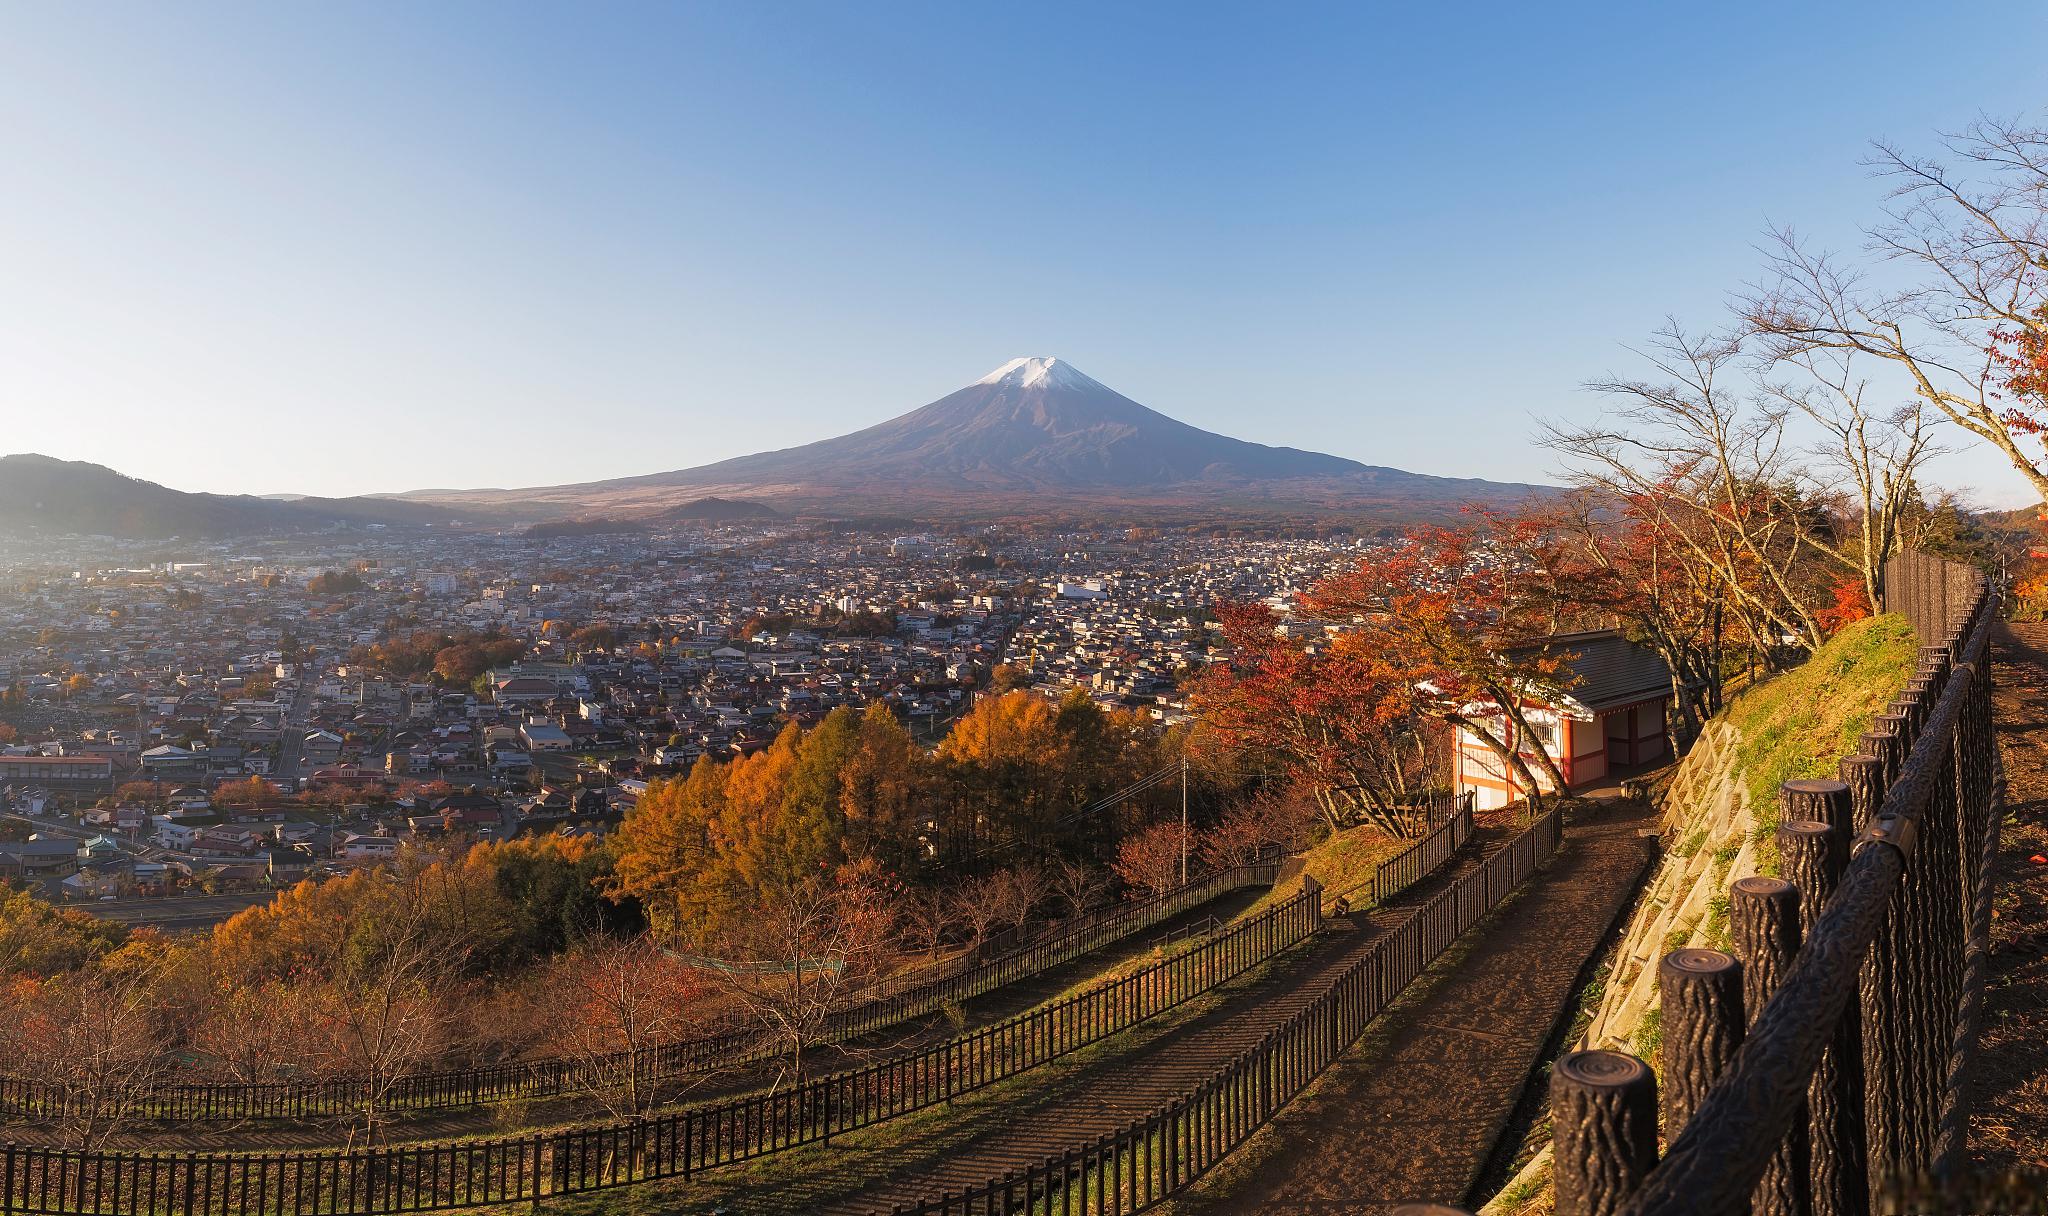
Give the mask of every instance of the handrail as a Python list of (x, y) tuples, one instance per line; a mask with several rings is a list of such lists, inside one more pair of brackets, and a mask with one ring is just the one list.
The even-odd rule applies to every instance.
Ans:
[(1442, 862), (1462, 848), (1470, 837), (1474, 824), (1475, 797), (1469, 791), (1459, 796), (1460, 809), (1401, 852), (1379, 864), (1371, 877), (1363, 886), (1369, 893), (1367, 904), (1372, 907), (1380, 904), (1432, 873)]
[(787, 1089), (663, 1115), (526, 1136), (293, 1153), (78, 1151), (13, 1144), (0, 1145), (0, 1211), (29, 1216), (155, 1216), (160, 1215), (279, 1216), (317, 1211), (325, 1216), (365, 1216), (521, 1202), (678, 1177), (786, 1151), (937, 1105), (1035, 1068), (1147, 1021), (1294, 949), (1322, 929), (1320, 890), (1310, 888), (1190, 950), (998, 1024), (962, 1035), (914, 1054), (809, 1081)]
[[(1924, 643), (1919, 673), (1842, 770), (1846, 781), (1787, 783), (1788, 823), (1779, 830), (1791, 883), (1748, 882), (1735, 887), (1737, 927), (1765, 926), (1774, 897), (1797, 907), (1787, 936), (1759, 930), (1738, 935), (1742, 959), (1716, 951), (1683, 950), (1664, 960), (1663, 1065), (1655, 1077), (1643, 1062), (1617, 1052), (1579, 1052), (1562, 1059), (1553, 1074), (1554, 1175), (1559, 1216), (1593, 1212), (1648, 1216), (1796, 1210), (1862, 1211), (1885, 1187), (1958, 1162), (1964, 1122), (1962, 1095), (1980, 1014), (1994, 855), (2004, 802), (1991, 711), (1990, 643), (1999, 597), (1973, 570), (1912, 555), (1890, 571), (1887, 602), (1908, 608)], [(1660, 1103), (1670, 1148), (1659, 1160), (1656, 1133)]]
[(1157, 1206), (1183, 1191), (1251, 1137), (1350, 1047), (1402, 989), (1554, 854), (1562, 838), (1562, 808), (1555, 807), (1478, 867), (1416, 910), (1345, 971), (1320, 996), (1193, 1089), (1122, 1128), (958, 1192), (949, 1191), (872, 1216), (994, 1216), (1005, 1213), (1057, 1212), (1064, 1216), (1130, 1216)]

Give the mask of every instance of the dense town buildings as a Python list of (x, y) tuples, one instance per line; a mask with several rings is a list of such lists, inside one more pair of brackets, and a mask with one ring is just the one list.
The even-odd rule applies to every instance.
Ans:
[[(375, 528), (217, 542), (13, 541), (0, 558), (0, 717), (16, 734), (0, 745), (0, 800), (21, 816), (0, 844), (0, 867), (74, 898), (279, 882), (317, 869), (382, 862), (410, 836), (606, 830), (652, 778), (764, 746), (789, 722), (813, 724), (835, 707), (887, 704), (927, 743), (998, 680), (1056, 695), (1072, 689), (1171, 724), (1186, 713), (1182, 679), (1211, 659), (1211, 607), (1220, 599), (1261, 599), (1284, 612), (1298, 593), (1356, 553), (1360, 543), (1125, 533), (884, 535), (779, 521), (573, 537)], [(482, 641), (490, 654), (473, 672), (434, 652), (447, 641)]]

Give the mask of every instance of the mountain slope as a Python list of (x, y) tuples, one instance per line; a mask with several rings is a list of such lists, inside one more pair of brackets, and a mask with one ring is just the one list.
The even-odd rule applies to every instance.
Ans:
[(950, 484), (958, 488), (1134, 490), (1196, 482), (1349, 475), (1371, 471), (1358, 462), (1292, 448), (1269, 447), (1209, 433), (1147, 408), (1054, 358), (1015, 360), (973, 384), (910, 413), (860, 431), (798, 447), (733, 459), (694, 469), (597, 483), (603, 486), (797, 483), (846, 487), (911, 478), (921, 485)]
[(124, 475), (94, 463), (61, 460), (37, 454), (0, 455), (0, 529), (115, 536), (127, 539), (200, 538), (273, 531), (311, 530), (342, 524), (410, 524), (440, 521), (449, 517), (448, 508), (379, 498), (304, 498), (282, 501), (256, 497), (183, 492)]
[(670, 505), (687, 491), (828, 506), (965, 502), (988, 508), (1013, 504), (1047, 505), (1053, 496), (1083, 502), (1193, 505), (1205, 502), (1300, 504), (1339, 508), (1361, 504), (1428, 504), (1436, 508), (1467, 501), (1503, 502), (1542, 492), (1541, 487), (1422, 475), (1294, 448), (1261, 445), (1202, 430), (1146, 407), (1055, 358), (1014, 359), (977, 382), (902, 416), (838, 437), (687, 469), (566, 486), (486, 491), (419, 491), (407, 498), (648, 512)]

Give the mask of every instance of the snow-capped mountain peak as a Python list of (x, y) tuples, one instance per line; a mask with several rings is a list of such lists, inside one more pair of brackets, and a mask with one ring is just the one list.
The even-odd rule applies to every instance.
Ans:
[[(1203, 430), (1142, 405), (1055, 357), (1013, 358), (979, 380), (918, 408), (848, 434), (693, 468), (576, 486), (536, 488), (562, 502), (634, 501), (672, 488), (689, 494), (884, 503), (892, 510), (914, 502), (993, 505), (1006, 494), (1027, 496), (1032, 511), (1063, 508), (1063, 496), (1094, 495), (1120, 502), (1185, 503), (1370, 504), (1375, 511), (1438, 511), (1476, 497), (1488, 502), (1515, 501), (1530, 488), (1414, 475), (1317, 452), (1261, 445)], [(1284, 403), (1261, 401), (1258, 408), (1272, 410)]]
[(1026, 357), (1011, 360), (976, 382), (985, 385), (1005, 385), (1023, 388), (1039, 386), (1101, 389), (1105, 387), (1070, 364), (1055, 357)]

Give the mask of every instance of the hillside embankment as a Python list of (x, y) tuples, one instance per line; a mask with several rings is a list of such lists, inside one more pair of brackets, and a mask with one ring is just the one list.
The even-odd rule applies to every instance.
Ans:
[[(1686, 947), (1728, 948), (1728, 888), (1739, 877), (1778, 872), (1774, 838), (1779, 819), (1778, 788), (1787, 780), (1835, 775), (1838, 758), (1851, 754), (1877, 713), (1903, 688), (1917, 661), (1917, 642), (1904, 617), (1886, 615), (1847, 625), (1806, 663), (1744, 692), (1711, 721), (1676, 769), (1659, 802), (1656, 829), (1665, 851), (1604, 968), (1582, 995), (1584, 1028), (1566, 1037), (1565, 1050), (1615, 1048), (1655, 1062), (1660, 1036), (1656, 980), (1657, 963), (1667, 952)], [(1531, 1130), (1512, 1178), (1484, 1209), (1486, 1216), (1518, 1216), (1549, 1211), (1548, 1119), (1539, 1118)]]

